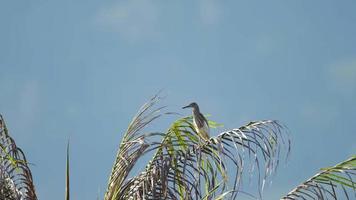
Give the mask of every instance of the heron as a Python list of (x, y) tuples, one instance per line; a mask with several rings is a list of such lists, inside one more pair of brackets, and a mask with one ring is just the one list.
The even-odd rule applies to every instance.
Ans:
[(210, 139), (209, 133), (210, 131), (207, 119), (206, 119), (202, 113), (200, 113), (199, 107), (197, 103), (194, 102), (182, 108), (184, 109), (188, 108), (192, 108), (193, 120), (193, 124), (195, 129), (199, 136), (200, 135), (206, 141)]

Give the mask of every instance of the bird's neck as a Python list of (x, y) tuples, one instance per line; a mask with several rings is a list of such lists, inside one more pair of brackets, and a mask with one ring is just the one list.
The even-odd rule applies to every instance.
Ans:
[(196, 114), (200, 113), (200, 112), (199, 108), (194, 107), (192, 111), (194, 111), (192, 112)]

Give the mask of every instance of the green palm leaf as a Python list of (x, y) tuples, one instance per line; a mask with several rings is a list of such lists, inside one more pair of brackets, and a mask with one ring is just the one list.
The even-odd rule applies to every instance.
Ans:
[(308, 199), (356, 199), (356, 184), (355, 180), (356, 176), (356, 154), (349, 159), (338, 164), (333, 167), (325, 168), (321, 169), (321, 171), (303, 183), (298, 186), (281, 199), (289, 200)]

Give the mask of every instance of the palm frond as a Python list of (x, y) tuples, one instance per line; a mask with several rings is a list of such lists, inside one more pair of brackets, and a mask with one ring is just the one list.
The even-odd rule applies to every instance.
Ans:
[(20, 148), (16, 146), (15, 141), (9, 136), (7, 127), (4, 120), (0, 114), (0, 199), (18, 200), (22, 199), (27, 200), (35, 200), (37, 199), (33, 182), (32, 175), (27, 162), (24, 154)]
[(321, 169), (321, 171), (303, 183), (298, 186), (281, 199), (286, 200), (311, 199), (315, 200), (338, 199), (356, 199), (356, 184), (355, 180), (356, 176), (356, 154), (349, 159), (338, 164), (333, 167), (325, 168)]
[(141, 107), (137, 115), (133, 119), (124, 135), (119, 147), (109, 180), (108, 186), (105, 195), (104, 200), (110, 200), (117, 199), (116, 197), (120, 192), (122, 188), (123, 183), (126, 179), (128, 175), (139, 158), (139, 157), (143, 155), (149, 145), (146, 143), (145, 139), (147, 136), (142, 131), (146, 126), (156, 119), (160, 117), (161, 113), (160, 112), (163, 107), (155, 108), (155, 104), (160, 100), (160, 97), (156, 95), (147, 103)]
[[(174, 122), (163, 137), (162, 142), (158, 144), (150, 144), (150, 148), (146, 151), (156, 150), (155, 155), (142, 173), (126, 181), (118, 194), (116, 199), (211, 199), (215, 197), (220, 198), (227, 195), (231, 199), (235, 199), (240, 190), (241, 179), (245, 171), (245, 166), (248, 162), (247, 157), (252, 161), (248, 173), (252, 172), (254, 168), (257, 168), (260, 188), (263, 188), (264, 180), (277, 168), (283, 147), (284, 145), (289, 153), (290, 145), (289, 139), (281, 132), (283, 127), (276, 121), (269, 120), (253, 122), (239, 128), (224, 132), (215, 137), (213, 137), (208, 141), (203, 141), (194, 130), (191, 117), (185, 117)], [(232, 176), (227, 169), (228, 161), (232, 163), (235, 174)], [(229, 185), (232, 181), (232, 187)], [(228, 177), (232, 177), (231, 181)]]

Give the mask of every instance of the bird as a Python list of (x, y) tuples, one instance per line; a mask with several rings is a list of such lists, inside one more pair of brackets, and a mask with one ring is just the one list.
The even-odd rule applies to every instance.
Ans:
[(210, 131), (209, 125), (207, 120), (202, 113), (200, 113), (199, 107), (197, 103), (193, 102), (188, 105), (183, 107), (182, 109), (191, 108), (192, 108), (193, 120), (193, 124), (195, 129), (199, 136), (200, 135), (206, 141), (210, 139), (209, 133)]

